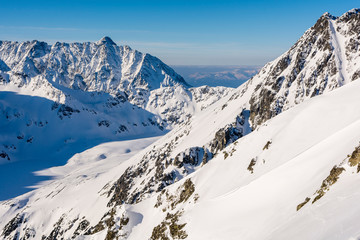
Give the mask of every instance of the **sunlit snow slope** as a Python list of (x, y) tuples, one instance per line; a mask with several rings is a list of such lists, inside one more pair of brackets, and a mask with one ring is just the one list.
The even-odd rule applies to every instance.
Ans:
[[(358, 218), (360, 211), (358, 204), (360, 193), (355, 186), (360, 177), (356, 167), (349, 163), (350, 156), (359, 144), (360, 137), (360, 110), (359, 80), (337, 90), (310, 100), (272, 119), (252, 133), (240, 139), (220, 152), (209, 162), (194, 173), (156, 194), (149, 195), (145, 200), (137, 204), (113, 206), (108, 204), (108, 182), (116, 180), (116, 175), (135, 162), (139, 162), (144, 153), (162, 143), (163, 139), (124, 162), (133, 151), (134, 142), (105, 144), (74, 156), (66, 166), (48, 170), (42, 173), (57, 176), (57, 179), (30, 193), (2, 203), (1, 208), (3, 236), (13, 236), (17, 231), (22, 237), (27, 231), (37, 238), (41, 236), (54, 236), (57, 226), (58, 236), (67, 239), (74, 235), (81, 221), (88, 224), (78, 233), (87, 235), (86, 239), (103, 239), (110, 229), (105, 226), (103, 230), (93, 233), (89, 229), (99, 223), (105, 212), (113, 210), (115, 224), (120, 224), (120, 218), (129, 218), (128, 223), (118, 232), (131, 239), (149, 239), (157, 226), (170, 214), (178, 214), (177, 224), (187, 223), (183, 229), (190, 239), (236, 239), (240, 237), (244, 239), (346, 239), (360, 237)], [(330, 174), (334, 166), (345, 169), (320, 199), (312, 203), (324, 181)], [(188, 192), (189, 196), (185, 201), (177, 201), (187, 179), (191, 179), (193, 190)], [(297, 211), (297, 207), (308, 197), (312, 199)], [(164, 234), (171, 236), (169, 225), (165, 225)], [(147, 145), (148, 140), (137, 143)], [(21, 220), (14, 221), (14, 215)]]

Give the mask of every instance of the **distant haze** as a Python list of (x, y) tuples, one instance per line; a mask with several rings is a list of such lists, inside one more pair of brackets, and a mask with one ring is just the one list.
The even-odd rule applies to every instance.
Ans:
[(261, 67), (259, 66), (180, 66), (176, 65), (172, 66), (175, 71), (184, 77), (185, 81), (194, 87), (205, 85), (212, 86), (212, 87), (219, 86), (231, 87), (235, 88), (239, 86), (245, 82), (257, 73)]

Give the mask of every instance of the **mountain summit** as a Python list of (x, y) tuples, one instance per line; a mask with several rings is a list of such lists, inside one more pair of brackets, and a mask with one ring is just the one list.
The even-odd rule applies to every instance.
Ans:
[(291, 107), (309, 98), (316, 96), (344, 85), (359, 78), (360, 76), (360, 67), (356, 64), (360, 59), (360, 55), (359, 48), (360, 42), (359, 38), (360, 14), (358, 9), (354, 9), (339, 17), (335, 17), (328, 13), (321, 16), (314, 26), (307, 30), (301, 38), (285, 53), (265, 66), (258, 75), (254, 76), (247, 85), (257, 84), (250, 100), (251, 120), (253, 126), (257, 126), (270, 118)]
[[(128, 46), (118, 46), (109, 37), (105, 37), (94, 43), (56, 43), (52, 45), (37, 40), (25, 42), (0, 41), (0, 131), (2, 132), (0, 140), (0, 164), (4, 164), (0, 170), (0, 189), (5, 189), (0, 198), (9, 197), (24, 191), (22, 187), (35, 183), (33, 172), (41, 169), (64, 164), (72, 155), (104, 142), (162, 135), (174, 127), (188, 121), (195, 112), (199, 112), (233, 90), (221, 87), (215, 88), (203, 87), (191, 88), (180, 75), (156, 57), (132, 49)], [(7, 182), (17, 183), (10, 188)], [(8, 169), (13, 169), (11, 175), (7, 174)]]
[(103, 44), (107, 44), (116, 45), (110, 37), (106, 36), (104, 36), (104, 37), (100, 39), (97, 43), (99, 45)]
[(56, 84), (73, 89), (79, 89), (85, 91), (105, 92), (115, 94), (118, 92), (125, 92), (131, 102), (141, 107), (145, 102), (144, 96), (148, 96), (150, 91), (162, 87), (181, 85), (188, 87), (184, 79), (173, 70), (156, 57), (133, 50), (127, 46), (118, 46), (108, 37), (104, 37), (96, 43), (57, 43), (50, 45), (44, 42), (34, 41), (21, 43), (4, 41), (0, 42), (1, 77), (8, 82), (11, 82), (19, 86), (28, 85), (38, 85), (38, 81), (42, 79), (47, 81), (53, 85)]

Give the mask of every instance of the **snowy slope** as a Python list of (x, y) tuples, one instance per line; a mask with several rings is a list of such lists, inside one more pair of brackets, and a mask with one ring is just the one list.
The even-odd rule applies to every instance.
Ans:
[[(356, 91), (360, 86), (356, 76), (358, 59), (357, 40), (360, 14), (358, 10), (353, 10), (338, 18), (325, 13), (289, 51), (263, 68), (260, 73), (227, 97), (221, 99), (175, 127), (172, 131), (144, 150), (118, 166), (110, 169), (100, 177), (87, 178), (87, 174), (71, 172), (66, 176), (53, 181), (30, 193), (2, 203), (0, 212), (2, 236), (11, 239), (16, 235), (48, 239), (70, 238), (89, 239), (114, 239), (115, 237), (133, 239), (236, 239), (240, 237), (246, 239), (355, 239), (360, 236), (356, 222), (359, 209), (350, 205), (359, 200), (356, 188), (358, 162), (350, 161), (351, 156), (358, 156), (354, 149), (359, 143), (359, 96)], [(73, 202), (78, 187), (88, 194), (93, 211), (89, 211), (89, 205)], [(89, 150), (94, 159), (101, 159), (99, 151), (95, 148)], [(76, 186), (69, 179), (81, 179), (84, 174), (87, 179)], [(78, 157), (83, 160), (82, 154), (71, 159), (68, 164)], [(110, 157), (103, 161), (109, 162), (116, 161)], [(174, 91), (170, 94), (177, 95), (180, 91)], [(93, 173), (99, 170), (88, 170)], [(160, 105), (161, 101), (153, 102)]]
[[(359, 179), (356, 167), (350, 167), (348, 162), (349, 156), (359, 144), (360, 112), (358, 106), (359, 97), (356, 93), (360, 86), (359, 80), (349, 85), (330, 94), (308, 101), (296, 108), (292, 109), (268, 122), (258, 130), (239, 140), (236, 146), (225, 149), (223, 153), (232, 151), (232, 155), (225, 159), (223, 155), (216, 157), (193, 176), (196, 191), (200, 197), (198, 203), (185, 212), (183, 221), (188, 222), (188, 233), (191, 239), (236, 239), (240, 236), (245, 239), (347, 239), (360, 237), (359, 226), (356, 222), (360, 214), (360, 210), (354, 203), (359, 200), (359, 193), (354, 186)], [(321, 199), (312, 204), (316, 192), (335, 164), (346, 168), (339, 179)], [(298, 204), (302, 203), (306, 197), (312, 197), (311, 201), (300, 210), (296, 211)], [(210, 208), (214, 218), (203, 218)], [(247, 169), (252, 159), (256, 161), (252, 167), (253, 173)], [(271, 142), (266, 149), (267, 141)]]
[[(194, 184), (195, 191), (189, 200), (172, 210), (169, 206), (164, 214), (157, 209), (160, 220), (154, 224), (154, 217), (149, 213), (150, 217), (141, 225), (133, 230), (129, 239), (142, 239), (142, 236), (151, 236), (155, 226), (165, 220), (168, 212), (184, 211), (178, 223), (186, 223), (185, 229), (189, 239), (240, 239), (275, 239), (356, 239), (360, 236), (358, 220), (360, 211), (356, 203), (359, 199), (359, 192), (355, 186), (359, 178), (356, 166), (352, 167), (348, 163), (349, 156), (359, 144), (360, 116), (359, 105), (359, 96), (357, 92), (360, 86), (360, 81), (355, 82), (333, 92), (306, 102), (288, 111), (269, 121), (265, 125), (226, 148), (219, 154), (195, 173), (188, 176)], [(345, 168), (338, 181), (332, 185), (321, 199), (312, 204), (317, 192), (335, 165)], [(145, 211), (146, 206), (157, 203), (158, 196), (131, 207), (131, 211)], [(166, 201), (168, 193), (160, 194), (163, 204), (159, 206), (160, 210), (171, 204)], [(297, 206), (309, 196), (312, 200), (297, 212)], [(179, 185), (185, 183), (185, 179), (169, 187), (168, 192), (174, 192)], [(164, 232), (170, 237), (169, 228)], [(250, 164), (254, 158), (254, 164)]]
[[(26, 232), (38, 239), (43, 235), (53, 239), (77, 237), (76, 229), (81, 234), (85, 234), (85, 239), (103, 239), (110, 231), (106, 226), (97, 232), (90, 226), (97, 226), (104, 214), (112, 210), (117, 212), (106, 216), (113, 219), (118, 226), (123, 225), (117, 234), (123, 234), (129, 239), (149, 239), (155, 228), (169, 216), (178, 225), (186, 223), (183, 229), (190, 239), (236, 239), (240, 236), (245, 239), (347, 239), (360, 237), (358, 219), (360, 210), (357, 206), (360, 194), (355, 186), (359, 178), (356, 167), (351, 167), (347, 160), (359, 143), (360, 133), (360, 110), (359, 80), (332, 92), (307, 101), (269, 121), (252, 133), (240, 139), (220, 152), (208, 163), (192, 174), (156, 194), (150, 194), (139, 204), (123, 204), (115, 207), (108, 204), (110, 197), (108, 193), (111, 186), (107, 183), (116, 180), (118, 174), (141, 159), (164, 142), (167, 136), (125, 161), (136, 150), (134, 142), (124, 142), (104, 144), (74, 156), (64, 167), (53, 168), (41, 173), (56, 176), (56, 180), (49, 182), (37, 190), (1, 204), (1, 229), (16, 216), (22, 220), (9, 223), (3, 232), (9, 233), (7, 237), (19, 232), (20, 236), (25, 236)], [(321, 199), (312, 204), (315, 194), (334, 166), (344, 167), (344, 171)], [(188, 191), (189, 197), (182, 202), (176, 197), (182, 194), (187, 179), (191, 179), (194, 189)], [(312, 200), (297, 212), (297, 206), (310, 196)], [(143, 146), (154, 140), (135, 140)], [(164, 234), (170, 235), (169, 224), (165, 224)], [(256, 160), (251, 171), (248, 169), (252, 159)], [(80, 222), (86, 227), (82, 229)], [(172, 214), (178, 215), (175, 219)]]

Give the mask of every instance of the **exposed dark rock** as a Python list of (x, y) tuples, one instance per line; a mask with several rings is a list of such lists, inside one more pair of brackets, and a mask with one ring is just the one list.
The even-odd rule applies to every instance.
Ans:
[(64, 231), (61, 226), (63, 222), (64, 218), (63, 215), (54, 225), (54, 227), (50, 234), (44, 239), (49, 240), (54, 240), (63, 239), (63, 237), (61, 237), (64, 233)]
[(300, 203), (297, 207), (296, 210), (298, 211), (310, 201), (310, 198), (307, 197), (304, 202)]
[[(182, 214), (183, 213), (179, 211), (173, 214), (171, 213), (168, 213), (165, 219), (158, 225), (154, 228), (152, 234), (150, 238), (152, 240), (170, 240), (169, 236), (173, 239), (185, 239), (189, 236), (188, 235), (185, 230), (182, 229), (185, 227), (186, 223), (180, 224), (178, 224), (179, 218)], [(169, 233), (166, 232), (168, 231)]]
[(118, 129), (118, 133), (124, 132), (129, 130), (127, 128), (125, 125), (120, 125)]
[(235, 122), (226, 126), (222, 128), (216, 132), (215, 137), (210, 143), (210, 152), (214, 155), (219, 151), (223, 150), (223, 149), (231, 143), (235, 142), (235, 141), (243, 136), (249, 132), (245, 132), (247, 131), (251, 131), (250, 127), (247, 127), (249, 119), (249, 111), (245, 110), (244, 109), (238, 117), (237, 115)]
[[(335, 18), (329, 14), (325, 14), (318, 20), (314, 26), (310, 29), (298, 40), (294, 46), (279, 59), (276, 64), (270, 67), (265, 71), (259, 73), (264, 75), (262, 83), (257, 85), (249, 101), (250, 105), (250, 121), (253, 129), (282, 112), (289, 105), (289, 87), (296, 83), (295, 101), (290, 99), (296, 104), (303, 101), (305, 97), (313, 97), (323, 93), (326, 87), (328, 87), (329, 76), (334, 76), (338, 71), (335, 63), (334, 52), (330, 38), (331, 31), (329, 21)], [(317, 60), (316, 68), (310, 67), (309, 63), (315, 56)], [(338, 87), (337, 83), (332, 82), (331, 88)], [(352, 49), (358, 48), (354, 42)], [(356, 74), (353, 78), (357, 78)]]
[(204, 149), (199, 147), (192, 147), (194, 148), (190, 148), (178, 154), (175, 158), (173, 162), (174, 165), (180, 168), (183, 167), (184, 164), (188, 164), (194, 166), (198, 166), (203, 159), (204, 155)]
[(3, 230), (3, 233), (2, 233), (4, 237), (8, 237), (11, 234), (24, 222), (24, 215), (20, 214), (17, 214), (15, 217), (6, 224)]
[(323, 50), (327, 50), (331, 51), (332, 49), (331, 45), (330, 44), (330, 38), (329, 23), (329, 19), (334, 19), (334, 17), (330, 15), (323, 15), (316, 23), (313, 27), (312, 27), (317, 35), (322, 35), (323, 39), (324, 40), (320, 41), (318, 45), (319, 49)]
[(26, 228), (25, 230), (24, 237), (20, 240), (34, 239), (36, 235), (36, 233), (35, 229), (31, 228)]
[[(80, 111), (76, 109), (74, 109), (69, 106), (62, 104), (61, 104), (59, 108), (57, 113), (60, 119), (63, 119), (65, 117), (69, 117), (74, 113), (79, 113)], [(54, 107), (54, 103), (53, 105), (52, 109)]]
[(360, 78), (360, 69), (358, 70), (352, 75), (351, 80), (353, 81)]
[(263, 148), (263, 150), (265, 150), (269, 149), (269, 148), (272, 143), (272, 141), (268, 141)]
[(254, 170), (253, 166), (254, 167), (256, 163), (256, 159), (253, 158), (250, 162), (250, 163), (247, 169), (248, 170), (249, 170), (252, 174)]
[(79, 235), (89, 227), (90, 223), (88, 220), (84, 219), (85, 220), (82, 220), (79, 224), (72, 237), (73, 239), (77, 237)]
[(99, 122), (98, 123), (99, 128), (101, 126), (109, 127), (110, 126), (110, 122), (107, 120), (103, 120)]
[(326, 192), (327, 191), (328, 191), (330, 186), (337, 182), (341, 173), (346, 170), (342, 167), (340, 167), (334, 166), (330, 172), (329, 176), (323, 181), (321, 186), (319, 190), (316, 191), (317, 195), (312, 202), (313, 203), (314, 203), (322, 197), (323, 197)]
[(182, 186), (183, 189), (182, 190), (180, 194), (179, 200), (177, 201), (175, 205), (182, 202), (186, 202), (195, 191), (195, 185), (193, 183), (190, 178), (186, 180)]
[(357, 165), (359, 165), (360, 161), (360, 146), (359, 146), (357, 147), (356, 147), (354, 151), (352, 153), (348, 161), (351, 167), (353, 167)]
[(129, 221), (129, 217), (122, 216), (118, 222), (117, 223), (116, 216), (116, 208), (114, 207), (104, 215), (97, 225), (94, 225), (96, 226), (90, 228), (85, 234), (86, 235), (92, 235), (102, 231), (106, 229), (107, 227), (107, 233), (105, 239), (105, 240), (109, 240), (118, 239), (127, 235), (127, 233), (122, 233), (121, 235), (120, 231), (124, 228), (123, 227), (127, 225)]
[(204, 151), (203, 160), (202, 158), (202, 163), (203, 165), (207, 163), (211, 158), (212, 160), (213, 154), (205, 147), (203, 147)]
[(271, 106), (275, 99), (276, 92), (273, 92), (275, 91), (264, 88), (260, 91), (259, 97), (260, 96), (262, 97), (259, 99), (252, 97), (249, 102), (250, 104), (250, 120), (252, 124), (253, 127), (258, 125), (275, 116), (275, 112), (273, 110)]
[(1, 151), (0, 154), (0, 158), (7, 159), (9, 161), (10, 161), (10, 157), (9, 156), (5, 151)]
[(134, 178), (135, 180), (139, 173), (140, 175), (140, 170), (134, 172), (134, 167), (129, 167), (115, 183), (110, 190), (108, 194), (108, 195), (113, 194), (107, 206), (111, 206), (112, 204), (119, 205), (129, 202), (128, 198), (129, 198), (130, 193), (129, 192), (133, 184)]

